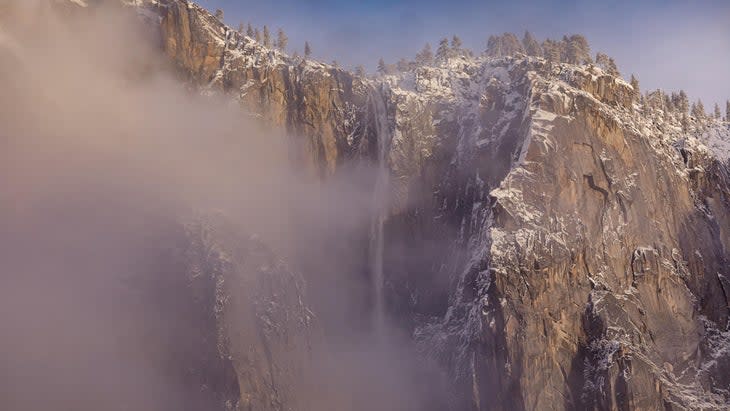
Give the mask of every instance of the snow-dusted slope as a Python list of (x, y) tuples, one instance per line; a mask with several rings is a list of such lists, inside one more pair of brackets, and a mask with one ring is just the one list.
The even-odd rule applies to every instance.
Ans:
[(722, 161), (727, 162), (730, 158), (730, 123), (712, 122), (702, 134), (700, 140), (716, 157)]
[(718, 355), (701, 335), (724, 329), (727, 319), (728, 229), (717, 227), (715, 221), (727, 222), (729, 210), (727, 170), (722, 152), (716, 151), (726, 136), (727, 125), (694, 119), (685, 133), (674, 113), (656, 113), (632, 103), (630, 85), (592, 68), (550, 64), (538, 59), (475, 60), (436, 68), (436, 82), (402, 76), (403, 91), (395, 90), (429, 106), (446, 101), (443, 109), (433, 111), (434, 123), (455, 121), (436, 141), (451, 142), (449, 166), (442, 178), (423, 184), (434, 186), (438, 219), (451, 219), (453, 267), (439, 268), (434, 276), (450, 275), (455, 285), (443, 318), (420, 328), (417, 333), (426, 352), (445, 360), (457, 379), (456, 409), (467, 407), (467, 401), (481, 409), (509, 408), (514, 402), (527, 409), (624, 407), (649, 410), (668, 404), (691, 408), (721, 409), (727, 406), (727, 379), (708, 369)]

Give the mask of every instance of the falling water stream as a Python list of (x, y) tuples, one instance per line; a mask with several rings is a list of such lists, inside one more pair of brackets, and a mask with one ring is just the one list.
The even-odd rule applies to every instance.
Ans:
[(370, 96), (374, 119), (377, 142), (377, 159), (376, 178), (373, 193), (373, 217), (370, 236), (370, 256), (371, 278), (374, 298), (373, 317), (373, 330), (376, 338), (382, 337), (385, 318), (383, 257), (384, 247), (384, 223), (387, 211), (387, 200), (389, 181), (389, 176), (387, 162), (387, 154), (390, 143), (390, 135), (384, 98), (381, 90), (373, 89)]

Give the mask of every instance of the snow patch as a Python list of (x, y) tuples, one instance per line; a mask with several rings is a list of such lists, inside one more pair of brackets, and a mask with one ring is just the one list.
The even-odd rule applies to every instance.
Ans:
[(724, 162), (728, 162), (730, 159), (730, 124), (724, 123), (719, 123), (713, 125), (703, 133), (700, 139), (718, 159)]

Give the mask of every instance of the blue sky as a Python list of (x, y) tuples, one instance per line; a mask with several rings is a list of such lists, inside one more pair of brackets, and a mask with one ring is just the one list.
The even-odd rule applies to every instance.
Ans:
[(617, 0), (613, 1), (543, 0), (536, 1), (444, 0), (373, 0), (367, 1), (317, 0), (197, 0), (208, 9), (222, 8), (225, 12), (225, 20), (235, 26), (240, 21), (261, 27), (265, 24), (274, 30), (282, 26), (290, 38), (290, 49), (302, 51), (305, 39), (311, 43), (314, 56), (325, 61), (335, 60), (348, 67), (360, 64), (371, 70), (381, 56), (392, 63), (402, 56), (411, 57), (428, 41), (434, 46), (441, 37), (457, 34), (476, 52), (483, 50), (488, 35), (508, 31), (521, 34), (527, 28), (540, 39), (547, 37), (561, 38), (563, 34), (582, 33), (589, 39), (593, 52), (602, 51), (614, 57), (625, 77), (632, 73), (637, 73), (643, 89), (661, 88), (671, 90), (683, 88), (694, 98), (701, 97), (709, 109), (713, 103), (730, 99), (730, 0)]

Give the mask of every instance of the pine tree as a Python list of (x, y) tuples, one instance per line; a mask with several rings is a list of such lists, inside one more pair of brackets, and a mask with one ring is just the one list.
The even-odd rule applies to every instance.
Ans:
[(574, 34), (569, 37), (564, 37), (564, 41), (566, 42), (566, 53), (565, 60), (567, 63), (580, 65), (581, 64), (587, 64), (592, 62), (590, 55), (590, 48), (588, 42), (584, 36), (578, 34)]
[(699, 118), (704, 118), (706, 117), (706, 113), (705, 108), (703, 102), (699, 99), (698, 98), (697, 105), (697, 111), (699, 115)]
[(720, 120), (721, 118), (721, 112), (720, 107), (718, 103), (715, 103), (714, 108), (714, 115), (715, 119)]
[(427, 43), (421, 51), (417, 53), (415, 58), (416, 64), (423, 66), (433, 64), (433, 53), (430, 44)]
[(647, 93), (645, 97), (645, 104), (649, 107), (656, 109), (664, 109), (664, 99), (663, 94), (661, 90), (656, 90)]
[(689, 128), (689, 120), (686, 112), (682, 114), (681, 123), (683, 132), (688, 132)]
[(271, 47), (271, 35), (269, 30), (267, 26), (265, 25), (264, 24), (263, 31), (263, 42), (264, 46), (268, 48)]
[(563, 62), (569, 63), (570, 62), (569, 51), (569, 39), (567, 35), (564, 35), (562, 39), (557, 43), (559, 47), (561, 56), (560, 61)]
[(679, 102), (679, 98), (678, 93), (674, 92), (672, 92), (670, 97), (672, 104), (673, 111), (679, 111), (678, 102)]
[(699, 100), (697, 102), (692, 104), (691, 113), (693, 117), (697, 119), (701, 119), (705, 118), (705, 111), (704, 106), (701, 100), (697, 99)]
[(494, 57), (498, 57), (502, 56), (502, 44), (501, 37), (490, 35), (487, 41), (487, 47), (485, 52), (487, 56)]
[(630, 83), (633, 89), (634, 97), (636, 100), (636, 97), (640, 95), (640, 88), (638, 79), (632, 74), (630, 79)]
[(603, 53), (599, 52), (596, 55), (595, 64), (608, 73), (609, 74), (616, 77), (620, 77), (620, 74), (614, 59)]
[(387, 66), (383, 58), (381, 57), (378, 62), (377, 71), (382, 75), (387, 74), (388, 68), (387, 70)]
[(224, 17), (224, 13), (223, 10), (219, 9), (216, 9), (215, 12), (215, 18), (219, 20), (219, 21), (223, 21)]
[(560, 60), (558, 61), (564, 62), (568, 62), (568, 43), (569, 41), (567, 36), (564, 36), (562, 40), (556, 42), (557, 49), (559, 50), (560, 56)]
[(595, 60), (595, 64), (603, 70), (608, 72), (609, 64), (609, 56), (599, 51), (596, 55)]
[(250, 23), (248, 23), (247, 27), (246, 34), (248, 37), (253, 38), (255, 37), (255, 33), (253, 28), (252, 27)]
[(447, 38), (442, 38), (439, 43), (439, 46), (436, 53), (436, 59), (439, 61), (444, 61), (448, 59), (449, 58), (451, 53), (449, 45), (449, 42)]
[(366, 75), (365, 68), (361, 65), (359, 65), (355, 67), (355, 74), (360, 77), (365, 77)]
[(616, 64), (613, 58), (609, 58), (608, 65), (608, 74), (609, 74), (615, 77), (620, 77), (620, 73)]
[(671, 114), (671, 110), (668, 108), (663, 111), (663, 117), (665, 121), (671, 121), (672, 119)]
[(502, 36), (502, 44), (503, 52), (505, 56), (514, 56), (520, 53), (524, 53), (524, 49), (521, 43), (515, 34), (511, 33), (504, 33)]
[(725, 120), (728, 122), (730, 122), (730, 100), (729, 100), (727, 101), (726, 102), (726, 113)]
[(543, 56), (543, 51), (540, 45), (534, 37), (529, 31), (525, 31), (522, 41), (522, 44), (526, 54), (530, 56), (534, 56), (541, 57)]
[(463, 45), (462, 41), (458, 36), (454, 35), (453, 36), (451, 42), (451, 55), (454, 56), (462, 55), (463, 53), (462, 47)]
[(304, 52), (305, 58), (309, 58), (311, 55), (312, 51), (309, 43), (307, 42), (309, 41), (305, 41), (304, 50)]
[(559, 45), (555, 41), (551, 39), (546, 39), (542, 45), (543, 52), (546, 59), (550, 62), (561, 62), (561, 53)]
[(687, 95), (685, 91), (681, 89), (678, 96), (678, 100), (676, 105), (679, 110), (683, 113), (687, 113), (689, 109), (689, 100)]
[(281, 51), (285, 51), (288, 44), (288, 38), (283, 29), (279, 28), (277, 32), (277, 46)]
[(256, 42), (261, 43), (261, 36), (260, 32), (258, 28), (257, 27), (254, 31), (254, 37), (256, 41)]
[(237, 32), (243, 35), (245, 27), (243, 23), (241, 21), (238, 26)]

